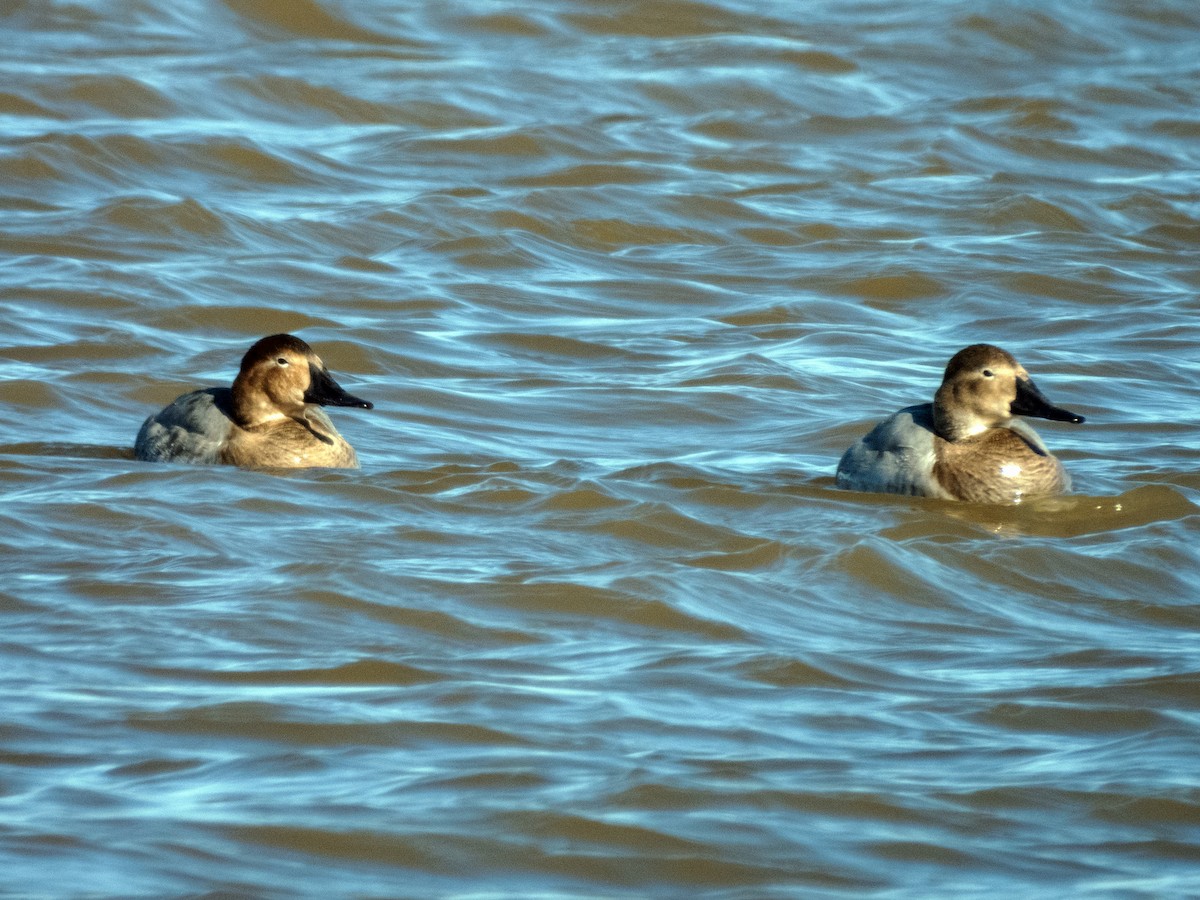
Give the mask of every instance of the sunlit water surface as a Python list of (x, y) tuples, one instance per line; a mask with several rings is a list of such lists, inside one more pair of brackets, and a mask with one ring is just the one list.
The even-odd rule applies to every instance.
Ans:
[[(490, 897), (1164, 897), (1200, 895), (1200, 605), (1196, 450), (1200, 443), (1200, 8), (1193, 2), (598, 0), (405, 4), (296, 0), (17, 2), (0, 12), (0, 418), (0, 866), (4, 896)], [(929, 398), (951, 353), (979, 340), (1011, 349), (1053, 400), (1088, 417), (1087, 425), (1038, 425), (1076, 479), (1076, 494), (1008, 509), (838, 492), (831, 476), (840, 452), (887, 412)], [(333, 411), (363, 469), (280, 473), (137, 463), (129, 450), (142, 418), (191, 386), (229, 383), (248, 344), (278, 330), (299, 333), (374, 411)]]

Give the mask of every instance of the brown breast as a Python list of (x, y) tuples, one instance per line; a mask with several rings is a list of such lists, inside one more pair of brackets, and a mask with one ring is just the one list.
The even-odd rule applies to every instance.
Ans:
[(1061, 493), (1065, 486), (1064, 470), (1058, 460), (1032, 446), (1014, 431), (1006, 428), (993, 428), (975, 437), (953, 442), (935, 436), (934, 477), (945, 490), (957, 499), (972, 502), (997, 503), (1016, 503), (1027, 497)]

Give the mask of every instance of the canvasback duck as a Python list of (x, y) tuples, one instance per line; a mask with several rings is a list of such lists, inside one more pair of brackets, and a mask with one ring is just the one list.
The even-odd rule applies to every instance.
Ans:
[(910, 406), (887, 418), (845, 452), (837, 468), (837, 485), (846, 489), (900, 494), (987, 503), (1017, 503), (1028, 497), (1061, 493), (1070, 489), (1070, 478), (1031, 426), (1013, 416), (1030, 416), (1081, 424), (1085, 418), (1051, 404), (1012, 355), (997, 346), (977, 343), (958, 352), (949, 362), (933, 403)]
[(358, 467), (357, 454), (336, 429), (320, 406), (340, 406), (372, 409), (372, 404), (344, 392), (306, 341), (286, 333), (263, 337), (245, 353), (232, 388), (216, 387), (189, 392), (146, 420), (135, 439), (135, 455), (139, 460), (234, 465), (248, 467)]

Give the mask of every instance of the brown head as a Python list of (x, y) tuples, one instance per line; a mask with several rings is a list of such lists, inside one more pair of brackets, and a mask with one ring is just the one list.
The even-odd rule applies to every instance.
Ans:
[(1083, 423), (1083, 417), (1051, 404), (1032, 381), (1027, 372), (1013, 356), (1001, 348), (986, 344), (975, 344), (960, 351), (949, 361), (933, 404), (934, 425), (938, 434), (946, 440), (957, 441), (979, 434), (991, 428), (1004, 425), (1016, 415), (1034, 416), (1051, 420)]
[(286, 418), (303, 420), (306, 407), (310, 404), (325, 406), (341, 406), (371, 409), (373, 404), (346, 393), (334, 380), (320, 359), (306, 342), (290, 334), (277, 334), (260, 339), (244, 354), (239, 372), (232, 389), (235, 416), (242, 427), (249, 428)]

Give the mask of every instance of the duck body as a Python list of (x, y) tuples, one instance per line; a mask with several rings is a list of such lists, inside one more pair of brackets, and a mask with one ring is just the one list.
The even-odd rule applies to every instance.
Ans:
[(290, 335), (275, 335), (258, 341), (246, 354), (234, 386), (201, 389), (184, 394), (144, 422), (135, 440), (135, 455), (139, 460), (210, 464), (228, 464), (246, 467), (358, 467), (357, 455), (320, 406), (326, 405), (372, 408), (371, 404), (345, 392), (331, 377), (321, 361), (306, 343)]
[(1070, 477), (1033, 428), (1015, 416), (1030, 415), (1061, 421), (1084, 422), (1082, 417), (1050, 404), (1012, 355), (992, 345), (972, 345), (951, 359), (934, 402), (907, 407), (881, 422), (845, 452), (837, 468), (837, 485), (847, 489), (986, 503), (1020, 503), (1024, 498), (1061, 493), (1071, 488)]
[(1005, 428), (995, 428), (978, 437), (953, 443), (939, 436), (933, 428), (933, 405), (929, 403), (907, 407), (875, 426), (872, 431), (846, 451), (838, 466), (837, 485), (846, 489), (988, 503), (1014, 503), (1027, 496), (1061, 493), (1070, 489), (1071, 480), (1059, 460), (1050, 454), (1036, 430), (1020, 420), (1014, 420)]

